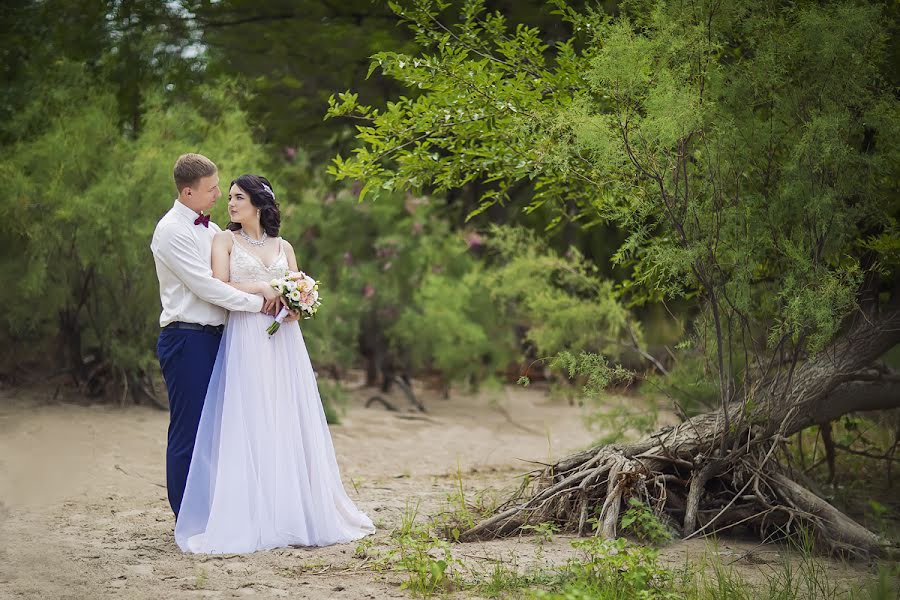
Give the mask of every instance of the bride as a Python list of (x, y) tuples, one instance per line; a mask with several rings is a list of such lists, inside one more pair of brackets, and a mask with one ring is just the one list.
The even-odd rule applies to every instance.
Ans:
[[(297, 322), (287, 322), (270, 338), (266, 332), (273, 319), (261, 313), (230, 313), (204, 403), (184, 494), (175, 529), (175, 539), (182, 551), (197, 553), (243, 553), (291, 545), (322, 546), (354, 540), (375, 532), (371, 520), (356, 507), (344, 491), (310, 360)], [(228, 208), (231, 221), (225, 231), (215, 235), (212, 250), (212, 275), (244, 291), (257, 292), (271, 280), (298, 269), (293, 247), (278, 236), (280, 216), (271, 185), (265, 177), (244, 174), (230, 185)]]

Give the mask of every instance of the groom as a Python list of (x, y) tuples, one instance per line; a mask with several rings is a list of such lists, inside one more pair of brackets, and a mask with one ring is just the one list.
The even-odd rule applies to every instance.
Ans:
[(174, 168), (174, 178), (178, 194), (173, 206), (157, 224), (150, 247), (153, 253), (159, 282), (162, 311), (160, 317), (161, 331), (156, 349), (168, 391), (170, 414), (166, 460), (168, 499), (177, 520), (202, 409), (224, 326), (227, 311), (259, 312), (270, 307), (276, 296), (273, 289), (271, 298), (245, 293), (213, 277), (211, 267), (211, 241), (220, 230), (206, 213), (221, 194), (216, 164), (200, 154), (185, 154), (178, 158)]

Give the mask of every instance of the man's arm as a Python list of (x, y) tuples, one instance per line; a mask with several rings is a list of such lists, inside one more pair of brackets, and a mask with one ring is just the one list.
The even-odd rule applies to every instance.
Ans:
[(260, 312), (263, 306), (263, 297), (243, 292), (213, 277), (210, 261), (202, 258), (195, 240), (192, 235), (181, 228), (168, 226), (158, 232), (158, 241), (155, 254), (193, 293), (203, 300), (231, 311)]
[(278, 300), (281, 296), (266, 282), (259, 281), (253, 282), (236, 282), (230, 281), (230, 256), (234, 243), (232, 235), (228, 232), (219, 232), (214, 237), (212, 243), (212, 253), (211, 262), (212, 276), (243, 292), (262, 295), (264, 299), (264, 312), (271, 314), (277, 313), (280, 306)]

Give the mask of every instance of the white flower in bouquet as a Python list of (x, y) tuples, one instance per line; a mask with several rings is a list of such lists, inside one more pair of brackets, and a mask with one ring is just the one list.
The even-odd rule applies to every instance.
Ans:
[(270, 281), (270, 285), (279, 292), (285, 305), (276, 317), (274, 322), (267, 330), (270, 336), (276, 332), (291, 310), (300, 312), (304, 319), (308, 319), (314, 317), (321, 303), (318, 290), (319, 286), (318, 281), (302, 272), (297, 273), (291, 273), (284, 277)]

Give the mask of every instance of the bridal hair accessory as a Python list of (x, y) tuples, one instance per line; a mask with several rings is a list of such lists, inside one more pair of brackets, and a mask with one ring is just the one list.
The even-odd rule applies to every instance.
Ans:
[(202, 225), (208, 228), (210, 220), (210, 216), (208, 215), (201, 214), (195, 219), (194, 224), (197, 225)]
[(275, 195), (273, 191), (269, 186), (264, 183), (263, 182), (262, 186), (271, 196), (274, 202), (275, 198)]

